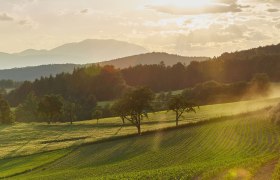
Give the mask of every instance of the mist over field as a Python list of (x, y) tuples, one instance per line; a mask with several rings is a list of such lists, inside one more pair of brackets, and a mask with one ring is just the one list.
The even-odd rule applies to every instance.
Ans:
[(80, 0), (0, 0), (0, 179), (33, 180), (120, 179), (137, 180), (141, 179), (234, 180), (280, 180), (280, 174), (280, 2), (276, 0), (197, 0), (193, 1), (171, 0)]

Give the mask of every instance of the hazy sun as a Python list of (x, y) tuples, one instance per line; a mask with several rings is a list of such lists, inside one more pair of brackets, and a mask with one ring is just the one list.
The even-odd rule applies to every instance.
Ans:
[(210, 5), (214, 3), (214, 1), (212, 0), (153, 0), (154, 3), (160, 5), (174, 5), (182, 7), (198, 8), (202, 8)]

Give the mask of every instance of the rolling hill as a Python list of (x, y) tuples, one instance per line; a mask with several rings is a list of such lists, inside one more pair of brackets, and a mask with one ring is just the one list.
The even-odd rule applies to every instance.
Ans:
[(0, 70), (0, 79), (4, 79), (18, 81), (24, 81), (29, 80), (31, 81), (41, 77), (47, 77), (51, 75), (55, 75), (59, 73), (65, 72), (66, 73), (72, 73), (72, 71), (76, 68), (80, 67), (83, 65), (71, 64), (56, 64), (52, 65), (44, 65), (29, 67), (20, 68), (16, 68), (10, 69)]
[[(104, 41), (98, 40), (87, 40), (79, 43), (73, 43), (64, 45), (49, 51), (45, 50), (27, 50), (20, 53), (14, 54), (0, 53), (0, 66), (2, 62), (2, 69), (0, 72), (0, 79), (9, 79), (17, 81), (33, 80), (42, 76), (56, 75), (56, 74), (64, 72), (72, 72), (75, 67), (85, 66), (87, 64), (79, 64), (83, 61), (72, 61), (77, 63), (71, 64), (72, 59), (79, 59), (78, 56), (82, 59), (88, 59), (90, 63), (97, 63), (101, 65), (113, 65), (118, 68), (125, 68), (141, 64), (159, 64), (162, 60), (167, 65), (173, 65), (179, 62), (187, 65), (192, 61), (203, 61), (210, 58), (204, 57), (187, 57), (176, 55), (156, 52), (150, 53), (145, 53), (146, 51), (142, 48), (133, 54), (126, 54), (126, 57), (117, 58), (120, 52), (114, 53), (119, 49), (114, 49), (112, 45), (107, 47), (105, 42), (114, 42), (117, 44), (121, 44), (128, 49), (131, 47), (125, 43), (111, 40)], [(276, 45), (273, 45), (255, 48), (247, 50), (230, 53), (225, 53), (215, 59), (223, 61), (230, 61), (249, 60), (255, 57), (262, 60), (276, 58), (280, 55), (280, 44)], [(28, 61), (34, 58), (43, 56), (46, 60), (43, 64), (46, 62), (52, 63), (48, 60), (50, 60), (55, 64), (9, 69), (3, 69), (5, 67), (5, 63), (10, 66), (16, 57), (22, 58), (22, 60), (16, 62), (20, 66), (28, 66)], [(88, 58), (98, 50), (99, 55), (100, 59)], [(67, 57), (65, 62), (60, 60), (63, 54)], [(99, 41), (99, 45), (92, 45), (95, 41)], [(60, 56), (60, 59), (52, 58), (53, 55), (57, 57)], [(41, 64), (39, 62), (40, 58), (37, 58), (36, 63)], [(101, 58), (102, 54), (107, 57), (105, 58)], [(70, 64), (57, 64), (64, 62)], [(27, 58), (27, 61), (23, 60)]]
[(170, 66), (171, 66), (179, 62), (180, 62), (186, 65), (190, 64), (193, 61), (203, 61), (210, 58), (206, 57), (187, 57), (176, 55), (166, 53), (152, 52), (154, 53), (150, 53), (137, 55), (121, 58), (109, 61), (100, 62), (99, 64), (102, 65), (113, 65), (118, 68), (128, 68), (128, 67), (142, 64), (143, 65), (158, 64), (163, 61), (165, 65)]
[(17, 67), (35, 66), (45, 64), (61, 64), (70, 63), (79, 64), (94, 63), (102, 61), (114, 59), (148, 52), (145, 48), (137, 45), (125, 42), (113, 40), (106, 40), (88, 39), (83, 41), (74, 43), (65, 44), (50, 50), (39, 50), (29, 49), (19, 53), (10, 54), (6, 53), (0, 53), (0, 65), (1, 69), (5, 69)]
[[(267, 110), (261, 110), (251, 113), (247, 112), (278, 103), (280, 99), (271, 99), (270, 100), (239, 102), (235, 103), (205, 106), (196, 114), (188, 114), (181, 123), (182, 127), (162, 130), (154, 130), (160, 128), (174, 126), (174, 122), (170, 113), (160, 112), (153, 115), (151, 122), (145, 121), (144, 125), (146, 133), (141, 136), (122, 136), (135, 132), (135, 128), (129, 125), (121, 127), (119, 118), (102, 119), (97, 126), (94, 121), (89, 121), (76, 123), (72, 126), (64, 124), (45, 125), (41, 124), (18, 124), (12, 127), (7, 127), (2, 129), (2, 142), (6, 146), (1, 148), (2, 157), (6, 157), (0, 161), (0, 178), (12, 176), (12, 179), (109, 179), (215, 179), (244, 179), (257, 178), (264, 168), (266, 172), (260, 174), (266, 179), (279, 178), (280, 169), (276, 165), (279, 159), (280, 137), (279, 127), (275, 126), (267, 117)], [(33, 155), (8, 158), (4, 153), (21, 155), (28, 153)], [(118, 138), (103, 141), (106, 136)], [(268, 170), (265, 166), (273, 164)], [(83, 143), (89, 143), (88, 145), (78, 146)], [(21, 133), (20, 139), (16, 134)], [(209, 118), (209, 121), (202, 122)], [(71, 146), (75, 148), (65, 148)], [(49, 150), (59, 149), (54, 151)]]
[[(44, 65), (29, 67), (17, 68), (0, 70), (0, 79), (8, 79), (16, 81), (23, 81), (28, 80), (32, 81), (42, 76), (45, 77), (58, 74), (63, 72), (67, 73), (71, 73), (75, 68), (85, 66), (89, 64), (53, 64), (51, 65)], [(118, 68), (125, 68), (130, 66), (134, 66), (140, 64), (158, 64), (162, 61), (167, 65), (173, 65), (179, 62), (183, 63), (187, 65), (192, 61), (202, 61), (208, 59), (205, 57), (186, 57), (175, 55), (164, 53), (159, 53), (153, 52), (155, 53), (149, 53), (131, 56), (123, 58), (107, 61), (102, 62), (98, 63), (102, 66), (107, 65), (113, 65)], [(23, 53), (29, 55), (36, 53), (30, 50)], [(61, 48), (64, 49), (65, 47)]]
[[(239, 117), (231, 118), (224, 118), (222, 122), (217, 122), (169, 131), (155, 133), (141, 137), (135, 137), (81, 147), (75, 150), (56, 161), (50, 164), (31, 172), (18, 177), (24, 179), (91, 179), (193, 179), (197, 178), (210, 179), (248, 179), (254, 177), (261, 168), (266, 164), (276, 160), (276, 165), (279, 157), (279, 144), (280, 136), (279, 130), (271, 124), (267, 124), (263, 117), (258, 114)], [(274, 166), (264, 173), (268, 173), (265, 179), (271, 179), (275, 168)], [(261, 133), (263, 136), (259, 137)]]

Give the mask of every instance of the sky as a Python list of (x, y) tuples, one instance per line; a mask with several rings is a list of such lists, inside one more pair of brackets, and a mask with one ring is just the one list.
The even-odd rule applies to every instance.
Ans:
[(224, 52), (229, 52), (261, 46), (280, 43), (280, 0), (0, 0), (0, 52), (14, 53), (22, 51), (26, 49), (50, 49), (66, 43), (77, 42), (87, 39), (114, 39), (128, 42), (143, 46), (150, 51), (158, 51), (171, 53), (188, 56), (217, 56)]

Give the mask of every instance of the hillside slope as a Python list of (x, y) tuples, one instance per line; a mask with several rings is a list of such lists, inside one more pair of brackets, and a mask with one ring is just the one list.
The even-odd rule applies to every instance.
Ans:
[[(200, 171), (206, 172), (213, 166), (210, 164), (214, 163), (218, 166), (225, 166), (226, 162), (231, 162), (236, 163), (241, 166), (249, 154), (252, 160), (257, 157), (260, 158), (252, 163), (258, 163), (263, 160), (265, 161), (274, 156), (274, 151), (278, 149), (279, 145), (278, 137), (280, 132), (278, 128), (273, 124), (266, 117), (267, 112), (245, 115), (235, 115), (245, 112), (254, 111), (269, 106), (274, 105), (279, 102), (279, 99), (272, 99), (203, 106), (195, 113), (186, 114), (178, 124), (189, 126), (157, 133), (157, 131), (141, 137), (128, 137), (123, 140), (123, 136), (132, 135), (136, 133), (136, 128), (128, 123), (122, 127), (120, 118), (114, 118), (100, 119), (98, 126), (95, 120), (76, 122), (71, 125), (67, 123), (63, 123), (48, 125), (44, 123), (17, 123), (12, 126), (1, 126), (0, 143), (4, 146), (0, 146), (0, 177), (15, 175), (17, 173), (23, 173), (42, 166), (46, 171), (41, 172), (33, 171), (32, 177), (57, 179), (62, 173), (78, 175), (85, 174), (85, 177), (91, 176), (91, 172), (95, 173), (95, 168), (99, 169), (105, 169), (99, 172), (99, 176), (105, 176), (107, 169), (126, 166), (125, 171), (117, 171), (123, 174), (130, 171), (141, 171), (150, 167), (150, 176), (155, 175), (161, 171), (157, 172), (157, 168), (161, 169), (173, 177), (178, 174), (171, 171), (182, 165), (186, 172), (192, 169), (192, 165), (197, 166), (202, 169), (195, 170), (191, 175), (192, 176)], [(172, 112), (158, 112), (149, 114), (149, 120), (144, 120), (142, 127), (143, 132), (152, 131), (157, 129), (175, 127), (174, 116), (176, 115)], [(75, 151), (58, 163), (52, 164), (46, 168), (45, 165), (69, 153), (74, 146)], [(86, 143), (96, 143), (94, 144), (75, 149), (80, 145)], [(119, 140), (109, 142), (107, 138), (118, 138)], [(229, 147), (215, 149), (217, 144)], [(237, 155), (240, 159), (236, 162), (233, 154)], [(198, 158), (200, 153), (204, 155), (203, 159)], [(146, 172), (141, 172), (138, 177), (142, 177)], [(173, 156), (175, 160), (171, 162), (169, 156)], [(128, 162), (134, 167), (129, 170)], [(78, 167), (82, 172), (75, 174)], [(236, 117), (224, 118), (222, 117), (234, 115)], [(199, 161), (203, 160), (206, 162), (205, 166)], [(258, 149), (259, 155), (253, 154)], [(140, 164), (147, 163), (147, 168)], [(157, 164), (154, 158), (160, 159)], [(201, 121), (211, 119), (206, 123)], [(190, 126), (190, 123), (199, 123)], [(21, 178), (30, 178), (25, 175)], [(200, 163), (196, 164), (196, 158)], [(195, 152), (196, 147), (199, 152)], [(244, 155), (236, 154), (240, 152)], [(73, 155), (77, 155), (77, 160)], [(68, 164), (70, 160), (73, 164)], [(57, 167), (61, 163), (61, 168)], [(230, 149), (234, 152), (229, 153)], [(57, 178), (56, 173), (60, 174)], [(51, 151), (46, 154), (45, 151)], [(216, 139), (216, 135), (220, 136)], [(151, 161), (147, 160), (151, 157)], [(138, 162), (140, 166), (136, 166)], [(263, 148), (258, 148), (262, 145)], [(222, 159), (224, 154), (225, 159)], [(125, 175), (131, 176), (132, 174)]]
[[(63, 72), (68, 73), (73, 73), (74, 68), (86, 66), (87, 64), (82, 65), (80, 64), (53, 64), (49, 65), (44, 65), (29, 67), (0, 70), (0, 79), (8, 79), (16, 81), (23, 81), (27, 80), (32, 81), (42, 76), (47, 77), (51, 75), (55, 75)], [(164, 53), (145, 53), (147, 54), (142, 54), (108, 61), (97, 63), (102, 66), (109, 65), (113, 65), (117, 68), (125, 68), (131, 66), (135, 66), (139, 64), (158, 64), (162, 61), (167, 65), (173, 65), (179, 62), (188, 65), (192, 61), (201, 61), (207, 59), (206, 57), (186, 57), (175, 55)], [(22, 53), (25, 54), (31, 54), (36, 53), (31, 50)], [(66, 47), (60, 47), (65, 50), (70, 48)], [(74, 57), (73, 51), (72, 53), (73, 57)], [(68, 46), (73, 46), (72, 44)]]
[(44, 77), (48, 77), (51, 75), (55, 75), (63, 72), (66, 73), (72, 73), (75, 68), (82, 67), (82, 65), (72, 64), (56, 64), (52, 65), (43, 65), (30, 67), (20, 68), (16, 68), (10, 69), (0, 70), (0, 79), (7, 79), (15, 81), (25, 81), (27, 80), (31, 81), (35, 80), (37, 78)]
[(136, 137), (80, 147), (64, 157), (42, 168), (17, 177), (23, 179), (69, 179), (67, 178), (84, 179), (100, 178), (110, 179), (190, 179), (198, 176), (202, 178), (219, 176), (223, 179), (228, 178), (234, 178), (249, 179), (255, 174), (257, 170), (271, 160), (279, 157), (280, 139), (280, 133), (279, 129), (262, 115), (264, 112), (257, 113), (227, 118), (222, 118), (215, 122), (167, 131), (154, 133), (140, 137)]
[(126, 68), (142, 64), (143, 65), (159, 64), (159, 63), (163, 62), (166, 66), (171, 66), (179, 62), (183, 64), (188, 65), (193, 61), (203, 61), (209, 58), (205, 57), (187, 57), (176, 55), (166, 53), (152, 52), (154, 53), (150, 53), (132, 56), (122, 58), (109, 61), (100, 62), (99, 64), (102, 65), (113, 65), (118, 68)]

